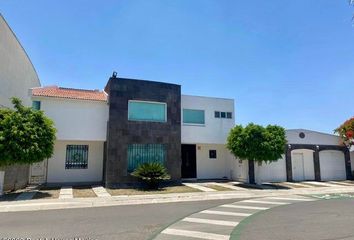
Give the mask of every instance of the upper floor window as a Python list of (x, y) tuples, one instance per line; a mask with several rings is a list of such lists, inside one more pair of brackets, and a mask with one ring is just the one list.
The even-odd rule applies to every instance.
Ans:
[(203, 110), (187, 109), (183, 109), (183, 123), (190, 124), (205, 124), (205, 111)]
[(232, 112), (225, 112), (215, 111), (214, 114), (215, 118), (223, 118), (232, 119)]
[(128, 103), (128, 120), (135, 121), (141, 121), (162, 122), (166, 122), (167, 120), (167, 104), (165, 103), (156, 102), (138, 101), (130, 100)]
[(36, 110), (40, 110), (41, 104), (41, 102), (39, 101), (32, 101), (32, 108)]

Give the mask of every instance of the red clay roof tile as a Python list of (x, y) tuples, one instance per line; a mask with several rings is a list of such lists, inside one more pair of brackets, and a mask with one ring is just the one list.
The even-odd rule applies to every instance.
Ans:
[(50, 86), (46, 87), (32, 88), (32, 95), (34, 96), (49, 97), (61, 98), (74, 99), (86, 100), (99, 101), (107, 101), (107, 95), (104, 91), (94, 90), (75, 89), (71, 88), (64, 88), (56, 86)]

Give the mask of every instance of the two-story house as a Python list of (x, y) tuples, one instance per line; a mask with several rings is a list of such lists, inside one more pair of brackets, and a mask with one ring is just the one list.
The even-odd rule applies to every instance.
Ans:
[(231, 178), (230, 166), (233, 159), (225, 146), (228, 131), (234, 126), (234, 100), (227, 99), (181, 95), (181, 87), (175, 84), (122, 78), (113, 76), (109, 79), (104, 91), (61, 88), (53, 86), (49, 87), (33, 88), (31, 96), (35, 106), (44, 111), (47, 116), (54, 120), (58, 133), (53, 157), (43, 164), (42, 176), (38, 182), (57, 183), (103, 183), (109, 187), (136, 181), (130, 174), (140, 163), (155, 161), (164, 163), (173, 180), (188, 179), (202, 179)]

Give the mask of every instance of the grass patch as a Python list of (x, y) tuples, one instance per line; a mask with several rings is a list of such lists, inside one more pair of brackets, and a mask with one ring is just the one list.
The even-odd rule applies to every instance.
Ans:
[(55, 199), (59, 197), (60, 189), (60, 187), (49, 187), (43, 186), (45, 187), (41, 187), (39, 191), (34, 195), (33, 199)]
[(106, 189), (112, 196), (123, 195), (135, 195), (154, 194), (159, 194), (178, 193), (196, 192), (200, 192), (199, 190), (182, 185), (177, 185), (175, 186), (168, 186), (161, 188), (157, 190), (150, 190), (138, 188), (128, 188), (110, 189)]
[(217, 185), (211, 184), (207, 184), (204, 186), (212, 189), (213, 189), (217, 191), (232, 191), (232, 189), (225, 187)]
[(80, 198), (93, 197), (97, 197), (93, 190), (91, 186), (76, 186), (78, 187), (73, 187), (73, 194), (74, 198)]

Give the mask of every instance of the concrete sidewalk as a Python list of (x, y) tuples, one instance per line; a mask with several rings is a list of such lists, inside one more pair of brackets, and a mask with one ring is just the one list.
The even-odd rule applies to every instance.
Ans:
[(0, 212), (32, 211), (41, 210), (61, 209), (80, 208), (94, 207), (113, 206), (124, 205), (147, 204), (177, 202), (196, 201), (230, 199), (238, 199), (264, 197), (284, 196), (297, 194), (298, 195), (337, 193), (345, 193), (354, 192), (354, 186), (343, 186), (339, 187), (313, 188), (281, 190), (256, 190), (236, 191), (204, 192), (182, 193), (163, 194), (139, 195), (132, 195), (128, 196), (126, 195), (106, 197), (61, 199), (46, 199), (19, 201), (5, 201), (0, 203)]

